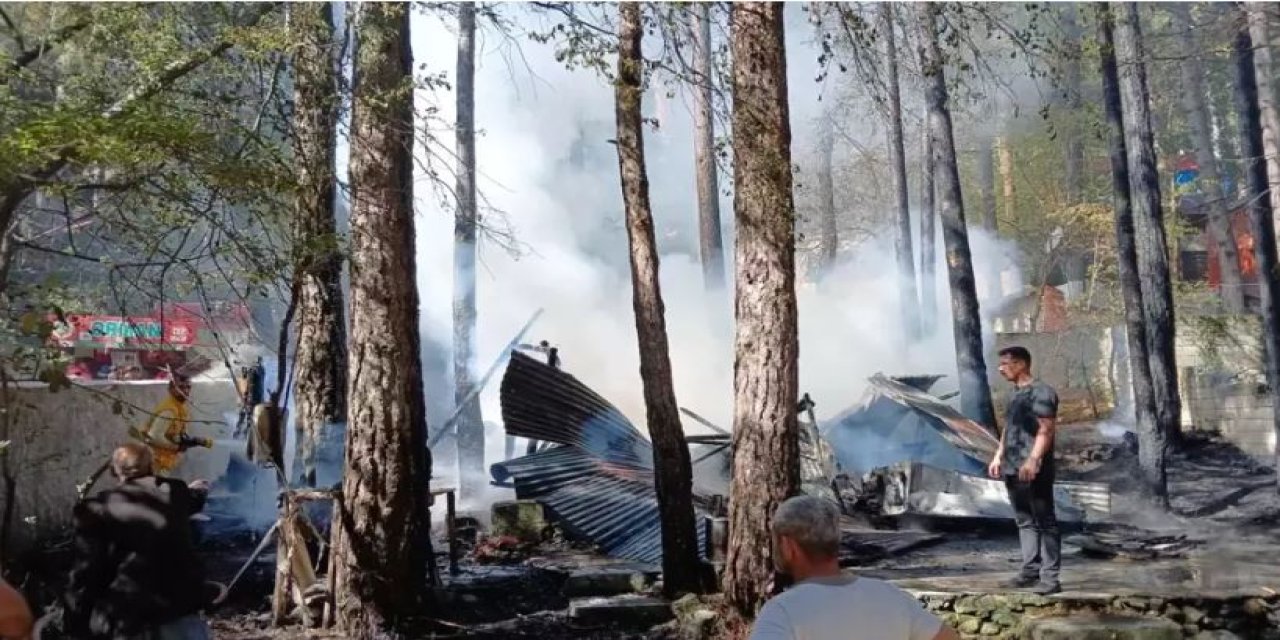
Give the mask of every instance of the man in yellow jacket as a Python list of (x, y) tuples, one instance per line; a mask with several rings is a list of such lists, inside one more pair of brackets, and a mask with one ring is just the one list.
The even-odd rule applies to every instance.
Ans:
[(206, 438), (197, 438), (187, 435), (187, 430), (190, 420), (190, 411), (187, 404), (192, 388), (190, 379), (180, 374), (174, 374), (170, 380), (167, 395), (155, 408), (142, 429), (136, 435), (152, 449), (154, 458), (154, 469), (157, 474), (167, 474), (173, 471), (181, 461), (183, 452), (193, 446), (212, 447), (212, 441)]

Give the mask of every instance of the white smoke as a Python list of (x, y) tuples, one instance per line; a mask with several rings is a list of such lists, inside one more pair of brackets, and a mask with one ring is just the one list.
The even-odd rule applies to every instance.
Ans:
[[(561, 348), (563, 367), (611, 401), (643, 431), (644, 413), (615, 147), (613, 91), (607, 82), (588, 71), (569, 72), (555, 59), (551, 47), (523, 41), (521, 62), (509, 66), (509, 54), (482, 32), (476, 75), (479, 187), (491, 205), (504, 212), (526, 252), (517, 259), (487, 241), (480, 245), (477, 371), (483, 372), (536, 309), (546, 312), (524, 341), (547, 340)], [(858, 400), (870, 374), (944, 373), (950, 377), (937, 388), (955, 390), (955, 365), (944, 255), (938, 239), (938, 334), (908, 346), (898, 303), (898, 277), (892, 253), (891, 231), (887, 228), (848, 253), (820, 286), (800, 286), (801, 389), (816, 399), (819, 418), (831, 416)], [(733, 334), (730, 293), (706, 294), (697, 257), (695, 186), (691, 118), (682, 97), (666, 98), (661, 89), (648, 92), (645, 117), (660, 117), (660, 129), (645, 131), (646, 156), (661, 262), (661, 276), (678, 403), (727, 428), (732, 424)], [(452, 217), (432, 195), (421, 194), (418, 203), (417, 245), (429, 404), (436, 405), (433, 428), (452, 411), (448, 353), (451, 345)], [(809, 118), (818, 113), (817, 54), (797, 9), (789, 8), (788, 61), (794, 151), (811, 146)], [(431, 16), (414, 15), (413, 38), (416, 61), (434, 69), (453, 69), (456, 54), (454, 28)], [(1014, 250), (985, 233), (970, 234), (981, 292), (983, 275), (1014, 265)], [(480, 397), (486, 421), (499, 421), (498, 373)], [(721, 202), (728, 271), (732, 272), (733, 239), (732, 202), (726, 195)], [(453, 95), (442, 91), (431, 100), (445, 122), (453, 119)], [(502, 458), (503, 440), (491, 432), (488, 447), (489, 462)], [(436, 460), (440, 468), (454, 464), (451, 451)], [(452, 149), (451, 133), (440, 132), (444, 148)], [(705, 427), (686, 421), (689, 433), (705, 432)], [(732, 177), (721, 175), (722, 192)], [(984, 311), (991, 311), (993, 300), (984, 300)]]

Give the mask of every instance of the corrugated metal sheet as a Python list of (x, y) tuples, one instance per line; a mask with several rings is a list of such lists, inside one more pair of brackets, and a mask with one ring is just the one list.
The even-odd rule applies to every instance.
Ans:
[[(647, 563), (661, 563), (662, 553), (661, 533), (653, 475), (653, 451), (649, 442), (616, 408), (572, 376), (521, 353), (514, 352), (502, 382), (500, 400), (506, 430), (509, 435), (553, 442), (559, 445), (520, 458), (492, 465), (491, 472), (497, 482), (513, 481), (518, 498), (540, 501), (568, 532), (591, 541), (609, 555)], [(700, 549), (706, 550), (705, 529), (697, 526)]]

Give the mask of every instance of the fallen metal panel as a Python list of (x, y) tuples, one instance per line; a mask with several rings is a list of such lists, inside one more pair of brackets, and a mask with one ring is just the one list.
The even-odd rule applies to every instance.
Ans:
[[(954, 518), (1010, 519), (1014, 516), (1003, 481), (994, 479), (962, 474), (916, 462), (899, 464), (886, 470), (886, 478), (892, 488), (886, 491), (882, 509), (886, 515), (913, 515)], [(1058, 483), (1055, 487), (1055, 501), (1057, 520), (1067, 523), (1083, 522), (1089, 514), (1104, 515), (1109, 511), (1110, 491), (1103, 483)], [(1075, 501), (1073, 493), (1089, 498), (1095, 509), (1084, 508)], [(1105, 512), (1100, 508), (1103, 502), (1107, 505)]]
[[(516, 351), (503, 378), (500, 401), (507, 434), (551, 442), (559, 445), (516, 459), (490, 466), (495, 481), (513, 480), (517, 498), (539, 500), (570, 534), (590, 541), (612, 556), (658, 565), (662, 558), (661, 528), (654, 484), (652, 447), (646, 439), (615, 407), (570, 375)], [(699, 549), (706, 553), (705, 527), (697, 527)]]

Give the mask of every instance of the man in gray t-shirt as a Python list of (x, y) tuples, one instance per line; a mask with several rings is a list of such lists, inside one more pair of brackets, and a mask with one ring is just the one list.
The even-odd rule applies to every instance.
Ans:
[(1020, 574), (1005, 585), (1014, 588), (1036, 587), (1035, 592), (1047, 595), (1060, 591), (1059, 577), (1061, 540), (1056, 518), (1053, 491), (1055, 471), (1053, 449), (1059, 398), (1053, 389), (1031, 375), (1031, 354), (1024, 348), (1015, 346), (1000, 350), (999, 370), (1002, 376), (1015, 385), (1006, 409), (1005, 422), (998, 449), (988, 468), (989, 476), (1005, 481), (1019, 531), (1022, 565)]

